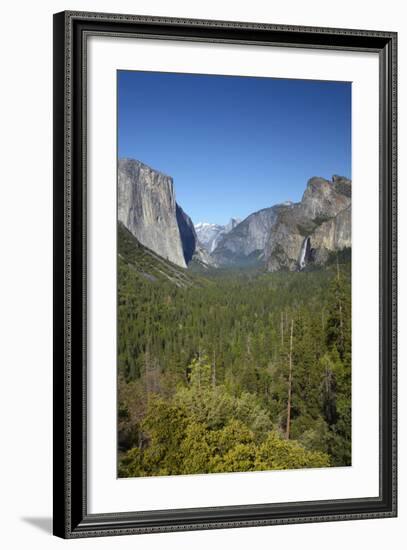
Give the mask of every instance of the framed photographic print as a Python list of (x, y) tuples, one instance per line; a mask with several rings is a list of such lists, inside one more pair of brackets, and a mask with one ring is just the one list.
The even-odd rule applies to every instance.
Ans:
[(302, 27), (63, 11), (54, 16), (54, 535), (67, 538), (396, 516), (396, 39), (394, 32)]

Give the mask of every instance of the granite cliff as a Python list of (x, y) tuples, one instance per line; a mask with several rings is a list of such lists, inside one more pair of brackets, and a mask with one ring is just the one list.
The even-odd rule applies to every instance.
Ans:
[[(194, 238), (189, 229), (189, 221), (181, 209), (177, 208), (172, 178), (136, 160), (124, 158), (118, 161), (118, 219), (136, 238), (140, 243), (160, 256), (181, 267), (186, 267), (187, 263), (184, 250), (188, 256)], [(186, 237), (184, 245), (181, 239), (181, 231)]]
[(263, 209), (250, 215), (244, 220), (235, 226), (228, 232), (222, 235), (219, 239), (216, 246), (211, 255), (217, 265), (222, 266), (244, 265), (256, 263), (263, 258), (264, 249), (269, 236), (277, 217), (279, 206)]
[(340, 176), (333, 176), (332, 181), (317, 177), (311, 178), (303, 195), (301, 202), (287, 206), (281, 207), (267, 241), (264, 252), (266, 266), (269, 271), (278, 271), (284, 269), (292, 271), (302, 269), (309, 264), (325, 264), (330, 252), (351, 248), (351, 180)]

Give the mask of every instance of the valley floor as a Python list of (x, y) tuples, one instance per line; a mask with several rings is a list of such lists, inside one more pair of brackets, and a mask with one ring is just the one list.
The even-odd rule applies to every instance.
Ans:
[(350, 262), (334, 263), (320, 271), (292, 273), (267, 273), (255, 270), (225, 271), (197, 274), (178, 269), (127, 240), (123, 234), (119, 240), (118, 277), (118, 476), (123, 477), (242, 471), (351, 465), (351, 341)]

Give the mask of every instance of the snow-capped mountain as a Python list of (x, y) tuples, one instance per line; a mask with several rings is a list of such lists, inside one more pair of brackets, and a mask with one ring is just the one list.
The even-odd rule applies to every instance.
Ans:
[(202, 246), (210, 253), (214, 251), (221, 237), (226, 234), (239, 224), (240, 220), (236, 218), (231, 218), (231, 220), (225, 225), (214, 224), (206, 222), (200, 222), (195, 225), (195, 230), (199, 241)]
[(213, 251), (216, 246), (216, 242), (220, 234), (224, 234), (225, 226), (206, 222), (200, 222), (194, 225), (198, 240), (209, 253)]

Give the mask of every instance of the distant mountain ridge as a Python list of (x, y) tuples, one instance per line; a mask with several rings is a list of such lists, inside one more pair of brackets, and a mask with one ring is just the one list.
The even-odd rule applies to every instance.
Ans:
[(214, 251), (223, 235), (228, 233), (242, 221), (238, 218), (231, 218), (227, 225), (222, 225), (205, 222), (200, 222), (195, 225), (195, 230), (199, 241), (201, 245), (205, 248), (208, 253), (212, 253)]

